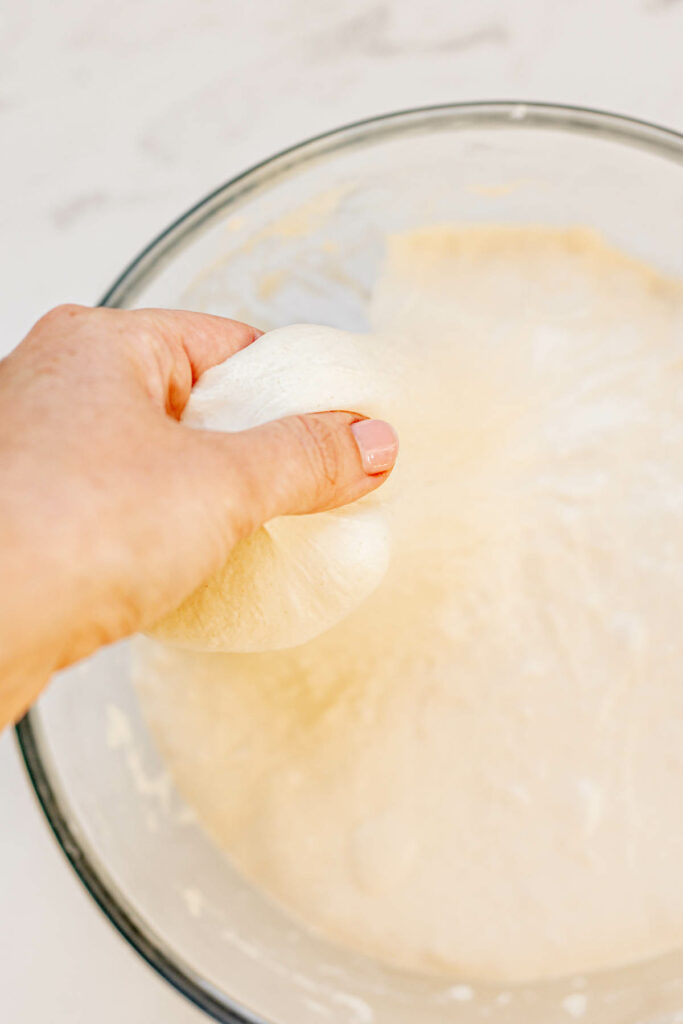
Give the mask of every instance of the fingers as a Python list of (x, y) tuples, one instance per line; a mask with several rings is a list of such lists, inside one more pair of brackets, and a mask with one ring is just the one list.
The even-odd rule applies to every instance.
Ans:
[(133, 317), (144, 317), (156, 326), (162, 336), (170, 343), (180, 345), (190, 364), (193, 384), (209, 368), (222, 362), (240, 350), (246, 347), (263, 334), (261, 330), (238, 321), (213, 315), (179, 310), (155, 309), (144, 309), (132, 312)]
[(263, 332), (239, 321), (207, 314), (176, 310), (158, 309), (122, 310), (66, 304), (51, 309), (38, 322), (28, 337), (35, 335), (61, 339), (65, 334), (72, 337), (79, 335), (86, 341), (105, 334), (110, 342), (119, 337), (133, 338), (142, 348), (154, 338), (167, 345), (170, 353), (182, 352), (191, 369), (193, 383), (209, 368), (223, 361), (261, 336)]
[(214, 485), (224, 481), (224, 486), (231, 490), (231, 511), (238, 536), (246, 536), (263, 523), (277, 516), (318, 512), (350, 503), (379, 487), (389, 475), (398, 454), (398, 439), (391, 425), (378, 420), (363, 420), (356, 414), (345, 412), (330, 412), (289, 417), (238, 433), (196, 432), (205, 455), (210, 452), (213, 460), (212, 475)]
[(52, 310), (37, 323), (27, 340), (32, 347), (37, 347), (39, 359), (72, 359), (81, 372), (91, 364), (94, 371), (106, 369), (110, 372), (118, 365), (133, 371), (147, 395), (160, 408), (176, 418), (180, 416), (195, 382), (207, 369), (223, 361), (258, 338), (263, 332), (244, 323), (211, 315), (178, 310), (144, 309), (132, 311), (64, 305)]
[(260, 337), (263, 332), (242, 322), (211, 315), (178, 310), (144, 309), (126, 313), (129, 319), (125, 325), (134, 342), (136, 353), (140, 356), (143, 373), (147, 378), (147, 390), (172, 417), (179, 418), (187, 402), (192, 386), (207, 369), (222, 362)]

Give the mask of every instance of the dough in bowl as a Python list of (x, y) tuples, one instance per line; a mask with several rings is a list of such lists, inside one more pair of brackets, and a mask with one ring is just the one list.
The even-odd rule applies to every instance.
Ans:
[[(184, 603), (155, 626), (151, 635), (178, 646), (201, 650), (248, 652), (280, 649), (302, 644), (336, 624), (374, 590), (386, 572), (389, 555), (389, 536), (381, 490), (350, 507), (306, 516), (279, 517), (236, 546), (226, 564), (192, 593)], [(245, 430), (289, 415), (336, 410), (347, 410), (391, 420), (393, 408), (402, 402), (397, 360), (385, 365), (385, 342), (380, 337), (355, 335), (326, 327), (296, 325), (269, 332), (222, 364), (207, 371), (194, 387), (182, 420), (192, 427), (231, 432)]]
[(393, 421), (401, 439), (401, 458), (381, 495), (392, 535), (391, 563), (376, 589), (338, 624), (296, 649), (255, 654), (198, 654), (144, 641), (138, 651), (138, 690), (150, 728), (181, 792), (239, 871), (302, 922), (331, 940), (407, 969), (503, 983), (612, 968), (683, 946), (683, 287), (616, 251), (588, 230), (445, 226), (402, 233), (388, 240), (385, 271), (375, 289), (372, 314), (381, 341), (356, 340), (357, 351), (397, 352), (400, 377), (385, 389), (395, 408), (380, 408), (371, 393), (348, 397)]

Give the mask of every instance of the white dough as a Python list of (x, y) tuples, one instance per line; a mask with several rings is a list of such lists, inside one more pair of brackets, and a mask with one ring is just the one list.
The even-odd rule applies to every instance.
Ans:
[[(199, 587), (183, 604), (155, 627), (151, 634), (179, 646), (208, 650), (249, 652), (284, 648), (302, 644), (337, 623), (375, 589), (386, 572), (390, 545), (386, 520), (381, 509), (381, 493), (347, 508), (306, 516), (276, 518), (237, 546), (224, 567)], [(269, 332), (222, 364), (207, 371), (194, 388), (182, 419), (191, 427), (236, 432), (293, 414), (341, 410), (387, 418), (401, 401), (400, 375), (396, 361), (386, 368), (381, 360), (384, 347), (380, 339), (309, 325), (296, 325)]]
[(683, 288), (613, 250), (588, 231), (442, 227), (392, 238), (374, 300), (374, 317), (384, 345), (401, 354), (404, 398), (394, 416), (402, 447), (387, 507), (394, 551), (384, 578), (371, 595), (335, 627), (295, 650), (249, 655), (197, 655), (144, 641), (138, 653), (138, 688), (147, 719), (180, 789), (236, 866), (302, 922), (331, 938), (398, 966), (474, 979), (516, 981), (617, 966), (683, 945)]

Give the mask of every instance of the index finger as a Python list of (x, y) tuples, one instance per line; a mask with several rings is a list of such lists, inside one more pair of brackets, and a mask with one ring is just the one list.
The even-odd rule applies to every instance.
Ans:
[(176, 310), (151, 308), (135, 311), (152, 317), (162, 332), (181, 345), (188, 359), (192, 372), (193, 385), (207, 369), (220, 363), (250, 344), (265, 332), (239, 321), (214, 315), (183, 310)]

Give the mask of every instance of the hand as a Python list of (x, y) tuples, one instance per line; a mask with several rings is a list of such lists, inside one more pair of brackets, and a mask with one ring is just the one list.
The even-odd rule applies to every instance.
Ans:
[[(320, 511), (353, 501), (382, 484), (394, 462), (397, 445), (389, 427), (380, 423), (359, 427), (362, 416), (338, 412), (292, 417), (234, 435), (193, 430), (178, 422), (194, 382), (206, 370), (252, 342), (262, 333), (242, 323), (206, 315), (164, 310), (117, 311), (65, 305), (48, 313), (0, 366), (0, 727), (22, 714), (54, 672), (104, 645), (150, 625), (177, 605), (224, 560), (237, 541), (274, 516)], [(384, 453), (374, 464), (370, 448), (378, 442)]]

